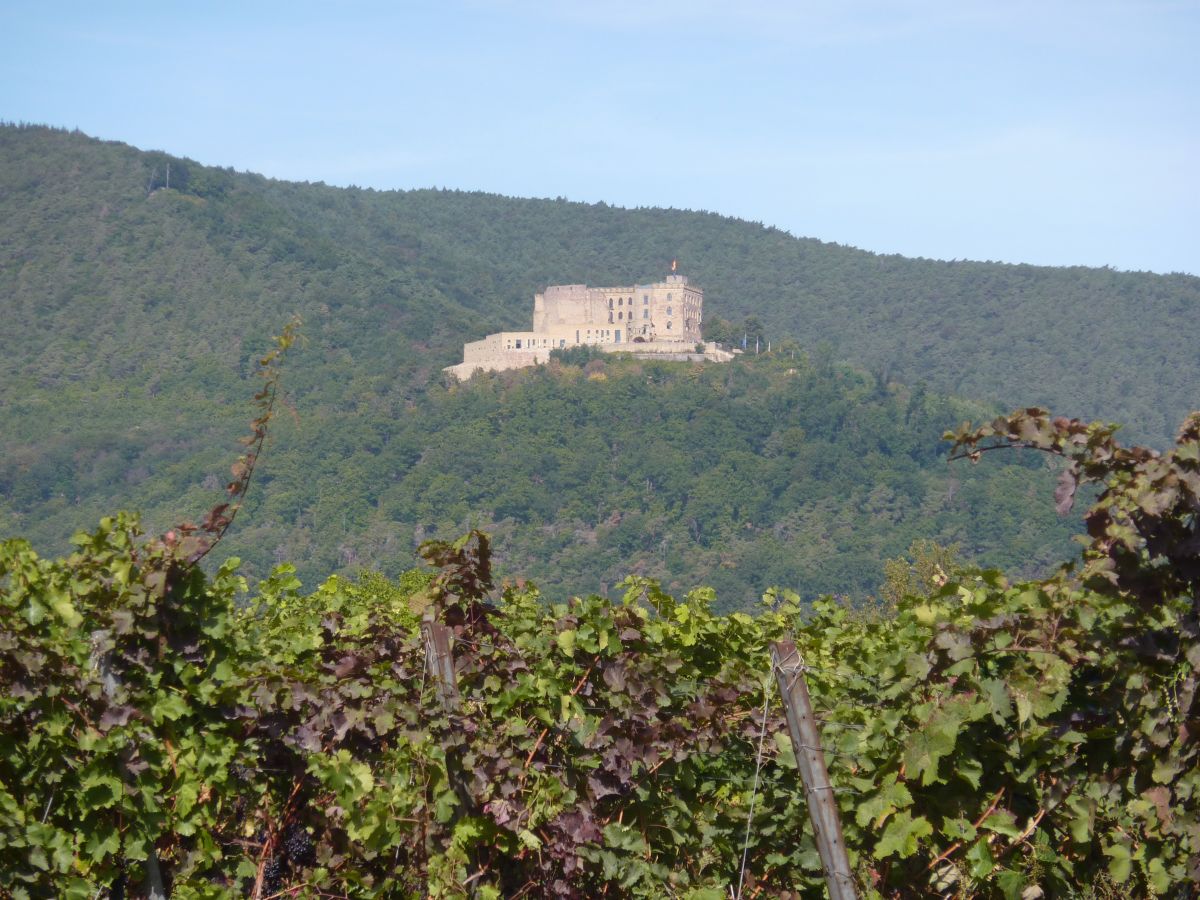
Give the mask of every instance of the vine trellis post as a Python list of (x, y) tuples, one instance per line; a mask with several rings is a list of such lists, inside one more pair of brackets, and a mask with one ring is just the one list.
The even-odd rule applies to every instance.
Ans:
[[(461, 696), (457, 686), (452, 648), (453, 630), (437, 619), (437, 606), (433, 605), (427, 612), (421, 626), (426, 652), (426, 666), (435, 684), (440, 702), (454, 728), (453, 720), (461, 711)], [(464, 817), (478, 814), (477, 805), (471, 791), (469, 777), (462, 764), (461, 747), (454, 740), (447, 740), (443, 745), (448, 783), (458, 800), (451, 819), (452, 826)], [(468, 853), (470, 867), (475, 870), (473, 879), (483, 872), (483, 866), (478, 851)], [(467, 897), (477, 897), (479, 882), (468, 879)]]
[(793, 750), (797, 763), (818, 851), (823, 865), (830, 900), (856, 900), (856, 892), (836, 802), (826, 766), (818, 728), (804, 675), (804, 666), (793, 640), (787, 639), (771, 643), (772, 665), (783, 699)]
[(426, 615), (422, 622), (422, 632), (426, 650), (426, 657), (429, 673), (435, 684), (442, 707), (448, 714), (458, 713), (460, 705), (460, 696), (457, 688), (451, 647), (452, 633), (451, 629), (431, 615)]

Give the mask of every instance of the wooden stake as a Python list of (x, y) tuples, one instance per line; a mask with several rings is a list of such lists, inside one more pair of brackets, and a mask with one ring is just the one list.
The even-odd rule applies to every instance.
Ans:
[[(431, 606), (422, 622), (421, 628), (426, 649), (428, 670), (436, 686), (441, 706), (451, 718), (461, 711), (461, 696), (457, 687), (453, 656), (451, 648), (452, 630), (436, 618), (436, 606)], [(458, 800), (450, 821), (451, 828), (465, 816), (478, 815), (478, 809), (470, 788), (470, 779), (462, 764), (460, 749), (447, 743), (444, 748), (448, 783)], [(480, 883), (477, 879), (484, 871), (479, 852), (476, 848), (468, 853), (469, 869), (475, 873), (468, 879), (467, 897), (478, 897)]]
[(855, 900), (856, 893), (838, 811), (820, 743), (820, 736), (803, 672), (804, 668), (794, 642), (790, 639), (771, 643), (772, 663), (783, 700), (794, 753), (805, 792), (806, 801), (831, 900)]
[(450, 628), (428, 615), (422, 622), (422, 632), (426, 648), (429, 673), (435, 683), (442, 706), (449, 713), (458, 713), (460, 705), (460, 696), (457, 688), (451, 644), (452, 633)]

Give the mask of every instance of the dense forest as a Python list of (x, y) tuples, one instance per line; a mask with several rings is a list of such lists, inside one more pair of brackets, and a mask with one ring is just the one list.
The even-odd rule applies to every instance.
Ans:
[[(783, 584), (811, 597), (821, 593), (872, 594), (881, 582), (884, 561), (902, 554), (918, 537), (956, 545), (969, 560), (1032, 574), (1063, 556), (1074, 525), (1041, 500), (1053, 486), (1054, 468), (1045, 458), (1015, 458), (984, 468), (948, 468), (941, 433), (988, 408), (878, 381), (844, 366), (817, 367), (802, 354), (796, 359), (764, 356), (702, 367), (614, 357), (475, 378), (469, 385), (433, 386), (396, 415), (341, 416), (307, 409), (280, 419), (241, 526), (222, 548), (244, 559), (246, 573), (262, 578), (276, 563), (294, 560), (305, 583), (314, 584), (332, 571), (400, 570), (414, 563), (417, 544), (428, 537), (450, 538), (471, 527), (485, 527), (498, 539), (497, 575), (532, 579), (553, 595), (602, 591), (632, 573), (656, 578), (675, 591), (705, 583), (717, 589), (722, 604), (751, 608), (767, 587)], [(220, 446), (198, 447), (202, 435), (186, 435), (188, 417), (175, 416), (156, 427), (73, 429), (24, 466), (15, 458), (0, 463), (0, 479), (28, 537), (45, 546), (77, 527), (79, 516), (129, 504), (143, 509), (152, 528), (167, 528), (179, 498), (199, 513), (225, 481)], [(188, 458), (166, 467), (154, 459), (173, 432), (205, 465), (198, 473)], [(55, 496), (85, 496), (87, 503), (52, 503)]]
[[(533, 293), (550, 283), (621, 284), (654, 279), (673, 257), (706, 292), (706, 317), (760, 329), (767, 338), (787, 338), (914, 384), (1004, 405), (1039, 403), (1064, 413), (1122, 422), (1131, 438), (1166, 446), (1200, 388), (1200, 367), (1189, 341), (1200, 325), (1200, 279), (1191, 276), (910, 259), (872, 254), (709, 213), (654, 209), (635, 209), (434, 190), (383, 192), (280, 182), (44, 128), (0, 126), (0, 249), (0, 285), (21, 342), (5, 343), (5, 373), (52, 381), (143, 378), (142, 390), (161, 387), (163, 361), (177, 359), (236, 375), (259, 342), (293, 311), (303, 313), (339, 384), (329, 388), (340, 401), (356, 396), (348, 380), (381, 378), (395, 390), (425, 382), (438, 367), (457, 361), (461, 343), (498, 328), (528, 324)], [(143, 352), (132, 358), (126, 348), (148, 337)], [(328, 384), (323, 371), (313, 373), (313, 384)]]
[[(918, 534), (954, 543), (983, 564), (1036, 566), (1058, 556), (1067, 529), (1034, 504), (1039, 464), (1028, 461), (981, 476), (945, 468), (937, 436), (955, 418), (988, 415), (990, 407), (946, 398), (1033, 403), (1124, 422), (1130, 434), (1164, 447), (1200, 386), (1200, 367), (1189, 341), (1200, 320), (1200, 278), (882, 257), (707, 213), (642, 210), (442, 191), (381, 192), (279, 182), (46, 128), (2, 126), (0, 135), (0, 296), (7, 326), (0, 331), (0, 532), (25, 534), (47, 553), (63, 550), (76, 526), (118, 506), (137, 506), (152, 527), (164, 526), (181, 499), (201, 509), (225, 477), (221, 449), (236, 435), (246, 378), (280, 322), (301, 313), (307, 345), (288, 375), (293, 417), (280, 425), (245, 523), (228, 545), (259, 578), (278, 560), (297, 559), (308, 582), (331, 571), (406, 568), (420, 539), (486, 524), (501, 538), (497, 570), (570, 592), (591, 592), (633, 570), (660, 577), (674, 589), (707, 581), (741, 604), (774, 581), (810, 592), (870, 592), (883, 564)], [(447, 386), (439, 369), (457, 360), (462, 341), (528, 321), (532, 293), (549, 283), (646, 281), (674, 257), (705, 290), (710, 330), (762, 336), (778, 352), (719, 372), (611, 361), (583, 373), (570, 366)], [(980, 497), (994, 502), (987, 517), (973, 512)]]

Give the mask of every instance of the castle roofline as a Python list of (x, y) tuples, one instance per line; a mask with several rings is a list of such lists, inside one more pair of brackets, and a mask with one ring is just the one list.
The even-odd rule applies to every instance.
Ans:
[(638, 290), (652, 288), (658, 285), (677, 285), (688, 286), (697, 291), (703, 291), (700, 287), (690, 285), (688, 276), (680, 274), (668, 275), (657, 281), (635, 283), (631, 285), (618, 285), (590, 286), (586, 283), (552, 284), (546, 286), (540, 293), (555, 291), (565, 291), (580, 290), (619, 293), (626, 293)]

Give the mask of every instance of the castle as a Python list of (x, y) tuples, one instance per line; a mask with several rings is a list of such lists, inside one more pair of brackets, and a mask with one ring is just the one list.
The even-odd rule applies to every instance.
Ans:
[(534, 296), (532, 330), (523, 332), (500, 332), (464, 345), (464, 362), (444, 369), (463, 380), (480, 370), (502, 370), (525, 367), (548, 361), (551, 350), (590, 344), (608, 352), (625, 351), (647, 357), (728, 360), (732, 354), (717, 349), (695, 350), (702, 340), (703, 289), (689, 284), (686, 276), (674, 273), (657, 283), (615, 287), (589, 287), (585, 285), (552, 285)]

